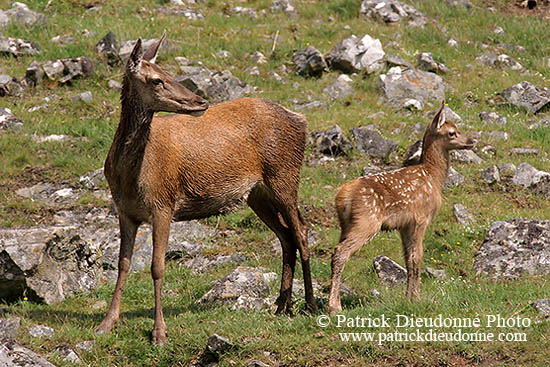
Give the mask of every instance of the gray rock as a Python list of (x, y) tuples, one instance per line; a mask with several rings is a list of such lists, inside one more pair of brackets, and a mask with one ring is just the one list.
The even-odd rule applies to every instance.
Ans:
[(531, 190), (536, 194), (534, 195), (540, 196), (546, 199), (546, 200), (550, 200), (550, 175), (545, 175), (541, 177), (539, 181), (535, 183), (531, 186)]
[(360, 13), (373, 19), (387, 23), (393, 23), (407, 20), (408, 25), (413, 26), (423, 26), (427, 21), (426, 17), (416, 9), (411, 6), (395, 0), (363, 0), (360, 10)]
[(476, 222), (475, 218), (472, 213), (468, 211), (466, 207), (461, 204), (457, 203), (453, 205), (453, 207), (454, 215), (457, 221), (464, 226), (469, 226), (475, 223)]
[(537, 155), (541, 152), (536, 148), (512, 148), (510, 151), (511, 154), (516, 155)]
[(549, 172), (540, 171), (535, 168), (527, 163), (522, 163), (518, 165), (512, 180), (514, 184), (522, 186), (526, 188), (532, 185), (536, 184), (545, 176), (549, 176), (550, 174)]
[(376, 289), (372, 288), (374, 289), (371, 289), (370, 292), (371, 296), (375, 298), (379, 298), (381, 297), (381, 293)]
[(550, 221), (540, 220), (510, 219), (512, 220), (493, 222), (487, 235), (474, 258), (473, 270), (478, 274), (485, 274), (495, 278), (513, 279), (526, 274), (532, 275), (550, 273)]
[(23, 128), (23, 121), (14, 115), (13, 115), (11, 110), (7, 108), (0, 108), (0, 131), (5, 130), (17, 130)]
[(257, 12), (254, 9), (246, 7), (237, 6), (229, 9), (229, 14), (232, 16), (245, 16), (253, 18), (257, 18), (258, 16)]
[(52, 226), (48, 227), (14, 228), (0, 229), (0, 293), (8, 298), (19, 297), (28, 289), (40, 299), (49, 304), (57, 303), (63, 300), (66, 296), (78, 292), (86, 294), (95, 288), (101, 277), (101, 264), (99, 248), (94, 244), (83, 240), (75, 227), (65, 227)]
[[(137, 40), (127, 40), (121, 45), (118, 51), (118, 55), (122, 60), (126, 60), (129, 56), (134, 47)], [(159, 54), (161, 55), (167, 52), (170, 52), (178, 50), (179, 52), (179, 49), (177, 45), (174, 41), (169, 39), (165, 39), (160, 50)], [(148, 49), (158, 42), (159, 39), (155, 38), (151, 38), (149, 39), (142, 39), (142, 43), (143, 49), (147, 50)]]
[[(80, 190), (64, 187), (60, 187), (50, 183), (38, 183), (31, 187), (23, 188), (16, 190), (16, 194), (24, 198), (40, 202), (51, 207), (61, 207), (75, 204), (78, 200), (81, 194)], [(38, 142), (50, 141), (47, 139), (34, 139)], [(57, 141), (64, 141), (67, 139), (57, 139)]]
[(177, 81), (195, 93), (216, 103), (238, 98), (253, 92), (254, 88), (248, 85), (244, 82), (233, 76), (230, 71), (214, 72), (202, 67), (189, 67), (189, 72), (176, 78)]
[(516, 61), (516, 60), (505, 54), (497, 55), (493, 53), (487, 53), (489, 54), (484, 54), (477, 57), (476, 60), (477, 62), (486, 66), (494, 67), (503, 69), (507, 69), (520, 71), (523, 70), (523, 66)]
[[(59, 135), (55, 134), (44, 136), (37, 135), (33, 133), (31, 136), (32, 140), (38, 143), (53, 142), (76, 142), (87, 141), (87, 137), (76, 137), (64, 135)], [(64, 191), (59, 193), (61, 196), (66, 197), (68, 193), (72, 192), (70, 188), (63, 188)], [(76, 196), (75, 199), (76, 201)]]
[(56, 43), (61, 45), (65, 45), (72, 44), (76, 43), (76, 40), (69, 34), (64, 34), (66, 35), (61, 35), (55, 36), (50, 39), (51, 42)]
[(406, 269), (397, 263), (389, 257), (378, 255), (373, 260), (375, 270), (380, 280), (384, 283), (388, 285), (393, 286), (401, 284), (407, 282), (407, 273)]
[(107, 85), (109, 89), (118, 90), (118, 91), (122, 90), (122, 84), (119, 82), (111, 79), (108, 81), (108, 85)]
[(453, 167), (450, 167), (449, 170), (444, 187), (448, 189), (457, 187), (461, 185), (465, 182), (465, 177), (454, 169)]
[(285, 79), (282, 77), (277, 73), (273, 71), (269, 71), (267, 75), (272, 79), (277, 82), (280, 83), (285, 83)]
[(194, 272), (198, 273), (202, 273), (207, 271), (213, 268), (221, 265), (232, 264), (236, 264), (241, 263), (247, 260), (246, 256), (239, 254), (233, 254), (229, 255), (220, 255), (211, 257), (207, 257), (200, 255), (184, 262), (184, 266), (190, 269)]
[(331, 69), (339, 70), (345, 73), (354, 73), (364, 71), (369, 74), (382, 70), (384, 66), (384, 52), (380, 40), (372, 38), (368, 35), (364, 35), (361, 39), (353, 35), (339, 42), (324, 58)]
[(476, 153), (471, 150), (456, 150), (452, 152), (452, 159), (461, 163), (472, 164), (480, 165), (483, 161)]
[(301, 104), (299, 104), (295, 106), (295, 110), (308, 110), (310, 109), (322, 107), (328, 105), (324, 102), (320, 101), (312, 101), (307, 103)]
[(445, 270), (443, 269), (436, 269), (429, 267), (425, 267), (424, 269), (423, 267), (423, 271), (430, 276), (439, 280), (444, 280), (447, 278), (447, 274)]
[(82, 362), (81, 361), (78, 355), (74, 350), (69, 347), (65, 345), (61, 345), (61, 346), (56, 347), (55, 351), (58, 355), (63, 361), (75, 364), (79, 364)]
[(92, 102), (93, 101), (93, 97), (91, 92), (90, 91), (86, 91), (84, 92), (83, 92), (71, 97), (71, 100), (73, 104), (79, 103), (83, 103), (88, 104)]
[(101, 183), (105, 183), (104, 168), (102, 167), (94, 171), (90, 172), (89, 172), (81, 176), (79, 179), (80, 184), (81, 184), (88, 189), (95, 189)]
[(174, 15), (181, 16), (187, 19), (192, 20), (197, 20), (204, 19), (204, 15), (202, 14), (198, 11), (194, 9), (188, 8), (158, 8), (157, 7), (156, 12), (167, 15)]
[(482, 171), (481, 176), (481, 177), (486, 183), (491, 184), (502, 181), (501, 180), (501, 179), (498, 167), (495, 165), (493, 165), (488, 168)]
[(264, 54), (258, 51), (257, 51), (250, 55), (250, 57), (251, 61), (258, 64), (266, 64), (268, 60), (267, 59)]
[(251, 65), (244, 69), (243, 72), (249, 75), (254, 76), (258, 76), (260, 75), (260, 71), (258, 66), (254, 65)]
[(106, 57), (109, 65), (112, 65), (121, 63), (121, 59), (119, 55), (119, 48), (116, 36), (113, 32), (109, 31), (96, 45), (95, 48), (96, 52)]
[(308, 46), (308, 47), (302, 50), (296, 51), (293, 55), (292, 59), (295, 66), (296, 73), (302, 76), (309, 77), (309, 76), (316, 77), (320, 77), (324, 71), (326, 71), (328, 68), (327, 64), (323, 56), (319, 50), (312, 46)]
[(20, 80), (15, 77), (10, 76), (3, 73), (0, 77), (0, 97), (11, 96), (21, 96), (26, 88), (27, 84), (25, 80)]
[(5, 37), (0, 37), (0, 54), (6, 54), (11, 55), (17, 57), (24, 55), (37, 55), (40, 51), (38, 45), (33, 42), (22, 39), (17, 38)]
[(238, 297), (230, 309), (235, 310), (246, 310), (261, 311), (270, 309), (274, 304), (274, 302), (268, 298), (255, 297), (245, 296), (244, 295)]
[(378, 132), (367, 127), (357, 127), (350, 130), (354, 141), (358, 149), (373, 158), (380, 158), (387, 161), (391, 153), (397, 149), (398, 143), (391, 140), (384, 139)]
[(394, 66), (399, 66), (405, 68), (414, 69), (414, 68), (413, 64), (398, 56), (391, 54), (386, 53), (384, 57), (385, 62), (389, 65), (393, 67)]
[(435, 102), (439, 104), (444, 100), (445, 94), (443, 80), (436, 74), (419, 70), (409, 69), (402, 71), (400, 67), (393, 67), (387, 73), (380, 76), (383, 93), (389, 104), (397, 108), (403, 108), (405, 102), (412, 98), (418, 101), (424, 106), (430, 102)]
[(0, 340), (0, 366), (5, 367), (56, 367), (54, 365), (32, 351), (12, 341)]
[(328, 130), (322, 131), (312, 131), (310, 135), (319, 152), (325, 155), (334, 156), (347, 154), (345, 152), (352, 148), (351, 142), (345, 137), (341, 128), (337, 125)]
[(54, 329), (45, 325), (36, 325), (29, 328), (28, 332), (31, 336), (39, 338), (43, 338), (44, 337), (48, 338), (53, 337), (55, 333)]
[(92, 352), (96, 342), (95, 340), (86, 340), (88, 341), (83, 341), (76, 344), (76, 348), (89, 352)]
[[(462, 122), (462, 119), (460, 115), (459, 115), (448, 106), (447, 105), (444, 107), (445, 117), (446, 115), (446, 120), (456, 123), (458, 123)], [(434, 110), (433, 116), (435, 116), (435, 112), (436, 113)]]
[(295, 9), (291, 1), (289, 0), (275, 0), (270, 4), (269, 8), (272, 13), (283, 12), (291, 15), (295, 15), (296, 14)]
[(417, 140), (416, 142), (409, 147), (405, 155), (405, 159), (403, 161), (402, 165), (404, 166), (408, 166), (415, 165), (420, 163), (420, 160), (422, 153), (423, 140)]
[(93, 62), (88, 57), (79, 57), (77, 58), (71, 58), (45, 61), (47, 62), (41, 64), (34, 62), (27, 68), (26, 74), (26, 78), (31, 86), (41, 82), (45, 75), (49, 79), (63, 84), (68, 82), (75, 78), (80, 77), (86, 78), (93, 74), (94, 70)]
[(19, 2), (14, 2), (9, 10), (2, 12), (7, 16), (8, 22), (3, 24), (9, 24), (9, 23), (21, 25), (26, 27), (30, 27), (36, 25), (44, 25), (47, 21), (46, 16), (43, 14), (35, 12), (29, 9), (27, 5), (23, 3)]
[(213, 353), (222, 354), (228, 351), (235, 346), (230, 339), (216, 334), (214, 334), (209, 337), (207, 343), (207, 347), (206, 345), (207, 350)]
[(501, 125), (505, 125), (507, 122), (507, 118), (495, 112), (484, 112), (486, 111), (478, 113), (481, 120), (482, 121), (486, 123), (493, 123)]
[(469, 9), (472, 5), (470, 1), (471, 0), (446, 0), (447, 3), (452, 6), (463, 6)]
[(205, 294), (198, 300), (197, 304), (206, 304), (221, 303), (229, 305), (234, 305), (237, 299), (241, 296), (245, 296), (259, 298), (264, 298), (268, 296), (269, 290), (263, 274), (260, 270), (249, 267), (243, 267), (239, 266), (226, 276), (217, 280), (212, 289)]
[(523, 108), (533, 113), (537, 113), (549, 106), (550, 102), (550, 92), (547, 88), (536, 86), (526, 81), (514, 85), (500, 92), (500, 96), (507, 102), (518, 107)]
[(514, 176), (516, 172), (516, 167), (514, 164), (510, 163), (505, 163), (498, 166), (498, 167), (501, 177), (508, 176)]
[(327, 94), (329, 96), (333, 99), (342, 99), (347, 97), (355, 93), (355, 89), (346, 82), (342, 80), (338, 80), (328, 85), (323, 89), (323, 93)]
[(417, 67), (422, 70), (435, 73), (447, 73), (450, 71), (447, 66), (441, 63), (435, 61), (432, 54), (428, 52), (424, 52), (419, 54), (417, 62)]
[(533, 302), (533, 305), (537, 311), (541, 314), (546, 316), (550, 316), (550, 298), (545, 298), (547, 299), (539, 299)]
[(14, 340), (16, 338), (19, 331), (21, 327), (21, 319), (18, 317), (13, 317), (15, 318), (0, 319), (0, 339)]

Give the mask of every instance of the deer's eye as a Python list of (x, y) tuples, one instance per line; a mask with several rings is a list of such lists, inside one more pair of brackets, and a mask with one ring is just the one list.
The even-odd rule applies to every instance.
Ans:
[(451, 138), (455, 138), (457, 135), (458, 134), (454, 131), (450, 131), (449, 134), (449, 135)]
[(156, 78), (158, 79), (153, 79), (152, 78), (151, 83), (156, 86), (163, 85), (164, 83), (162, 79), (160, 79)]

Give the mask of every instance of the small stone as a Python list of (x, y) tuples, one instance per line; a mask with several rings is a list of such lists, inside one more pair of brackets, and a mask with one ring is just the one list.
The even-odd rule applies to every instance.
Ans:
[(503, 28), (499, 26), (497, 26), (493, 29), (493, 33), (497, 34), (498, 35), (504, 34), (505, 32)]
[(376, 131), (367, 126), (362, 126), (351, 129), (351, 134), (358, 149), (373, 158), (380, 158), (387, 161), (391, 153), (397, 149), (398, 143), (384, 138)]
[(216, 52), (215, 56), (218, 58), (227, 59), (232, 57), (232, 55), (229, 51), (225, 50), (221, 50), (217, 52)]
[(13, 340), (16, 338), (21, 326), (21, 319), (18, 317), (14, 317), (16, 318), (0, 319), (0, 339), (4, 338), (9, 340)]
[(55, 333), (54, 329), (50, 327), (43, 325), (36, 325), (31, 327), (30, 327), (28, 331), (31, 336), (41, 338), (41, 337), (45, 337), (47, 338), (52, 337)]
[(501, 177), (504, 176), (514, 176), (516, 172), (516, 167), (514, 164), (510, 163), (505, 163), (498, 166), (498, 167)]
[(407, 272), (405, 268), (397, 263), (389, 257), (379, 255), (374, 258), (373, 261), (376, 273), (381, 281), (386, 284), (392, 286), (400, 284), (405, 283), (407, 279)]
[(539, 155), (540, 151), (538, 149), (534, 148), (512, 148), (510, 151), (511, 154), (520, 155)]
[(92, 352), (96, 342), (95, 340), (86, 340), (88, 341), (83, 341), (76, 344), (76, 346), (77, 348), (91, 353)]
[(222, 354), (228, 351), (234, 347), (233, 342), (229, 339), (223, 336), (217, 334), (213, 334), (213, 335), (209, 337), (207, 342), (206, 349), (210, 352), (216, 354)]
[(471, 150), (456, 150), (451, 153), (453, 154), (452, 155), (453, 159), (461, 163), (474, 164), (478, 165), (482, 163), (483, 161), (476, 153)]
[(258, 51), (255, 51), (250, 57), (251, 61), (252, 61), (258, 64), (265, 64), (267, 63), (267, 59), (265, 56), (265, 55)]
[(337, 124), (334, 127), (328, 130), (322, 131), (313, 131), (310, 133), (311, 139), (316, 146), (318, 151), (323, 154), (331, 156), (345, 155), (348, 150), (352, 148), (351, 142), (346, 138), (341, 128)]
[(539, 182), (543, 176), (548, 176), (550, 173), (538, 170), (529, 164), (527, 163), (521, 163), (517, 168), (511, 182), (515, 183), (514, 184), (522, 186), (526, 188)]
[(108, 87), (109, 89), (118, 90), (122, 90), (122, 84), (119, 82), (111, 79), (111, 80), (108, 81)]
[(69, 347), (67, 346), (58, 346), (55, 350), (56, 353), (61, 357), (63, 361), (68, 362), (75, 364), (79, 364), (82, 362), (76, 352)]
[(533, 302), (533, 305), (538, 312), (546, 316), (550, 316), (550, 298), (545, 298), (547, 299), (539, 299)]
[(342, 99), (347, 97), (355, 93), (355, 89), (346, 82), (339, 80), (330, 84), (323, 89), (323, 92), (328, 95), (333, 99)]
[(441, 269), (435, 269), (430, 267), (426, 267), (423, 269), (425, 273), (439, 280), (444, 280), (447, 278), (447, 274), (445, 270)]
[(454, 188), (464, 183), (465, 179), (463, 175), (459, 173), (452, 167), (450, 167), (446, 181), (444, 185), (445, 188)]
[(464, 226), (469, 226), (476, 222), (475, 218), (472, 213), (469, 212), (464, 205), (458, 203), (453, 205), (454, 213), (455, 217), (458, 222)]
[(497, 166), (496, 165), (492, 165), (492, 166), (482, 171), (481, 176), (484, 181), (489, 184), (492, 184), (496, 182), (500, 182), (501, 180), (499, 170)]
[(434, 60), (432, 54), (428, 52), (424, 52), (419, 54), (417, 63), (417, 67), (422, 70), (430, 72), (439, 73), (446, 73), (450, 71), (447, 66)]
[(260, 71), (258, 66), (254, 65), (250, 66), (249, 66), (243, 70), (243, 71), (249, 75), (254, 76), (258, 76), (260, 75)]
[(80, 102), (88, 104), (92, 102), (93, 101), (93, 97), (91, 92), (90, 91), (86, 91), (72, 97), (71, 98), (72, 103), (75, 104)]
[(505, 125), (507, 122), (507, 118), (495, 112), (481, 112), (480, 111), (479, 116), (481, 120), (482, 121), (486, 123), (495, 123), (501, 125)]
[(450, 40), (449, 38), (448, 45), (451, 47), (456, 47), (458, 46), (458, 42), (455, 40), (451, 38)]
[(380, 298), (381, 297), (381, 293), (376, 289), (374, 288), (369, 291), (372, 297), (376, 298)]

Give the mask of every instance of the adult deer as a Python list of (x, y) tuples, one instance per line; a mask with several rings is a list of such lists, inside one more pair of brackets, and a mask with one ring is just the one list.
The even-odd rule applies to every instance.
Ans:
[(341, 311), (340, 288), (342, 272), (349, 257), (375, 236), (381, 230), (399, 230), (401, 237), (403, 250), (408, 274), (406, 295), (410, 299), (417, 299), (419, 295), (420, 269), (423, 253), (423, 240), (426, 229), (434, 218), (442, 203), (442, 191), (448, 172), (450, 159), (449, 152), (455, 149), (473, 149), (475, 141), (460, 133), (456, 125), (445, 120), (444, 103), (426, 130), (423, 140), (423, 147), (419, 164), (383, 173), (358, 178), (344, 184), (338, 189), (335, 202), (341, 229), (340, 240), (332, 256), (332, 279), (329, 300), (329, 312), (333, 314)]
[[(121, 96), (122, 105), (120, 122), (105, 163), (105, 173), (119, 216), (121, 239), (118, 276), (111, 304), (107, 314), (96, 330), (100, 333), (109, 331), (118, 322), (122, 292), (130, 265), (137, 229), (142, 222), (152, 223), (153, 239), (152, 273), (155, 300), (153, 342), (162, 345), (167, 339), (161, 300), (161, 288), (165, 265), (165, 255), (171, 222), (202, 218), (230, 211), (245, 200), (259, 217), (280, 239), (283, 252), (283, 266), (280, 292), (277, 302), (277, 312), (291, 311), (291, 293), (297, 249), (300, 253), (305, 285), (306, 301), (310, 309), (316, 309), (312, 287), (305, 225), (298, 210), (297, 199), (299, 176), (305, 145), (307, 121), (301, 116), (273, 103), (259, 99), (243, 98), (208, 107), (208, 102), (177, 83), (172, 76), (153, 63), (164, 39), (165, 35), (145, 53), (140, 38), (135, 45), (126, 65)], [(177, 115), (153, 116), (158, 111), (173, 112)]]

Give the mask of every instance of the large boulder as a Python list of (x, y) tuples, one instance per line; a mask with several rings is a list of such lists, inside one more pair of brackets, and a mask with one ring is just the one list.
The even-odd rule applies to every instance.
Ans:
[(526, 81), (522, 82), (507, 88), (498, 94), (508, 103), (527, 110), (533, 113), (537, 113), (547, 109), (550, 104), (550, 92), (547, 88), (536, 86)]
[(354, 73), (364, 71), (368, 74), (382, 70), (385, 64), (384, 56), (385, 56), (380, 40), (372, 38), (368, 34), (360, 38), (353, 35), (339, 42), (325, 57), (325, 59), (330, 68), (347, 73)]
[(373, 158), (379, 158), (384, 160), (388, 160), (391, 153), (397, 149), (398, 143), (384, 138), (376, 131), (367, 126), (362, 126), (351, 129), (351, 134), (356, 145), (359, 150)]
[(545, 274), (550, 273), (550, 221), (546, 220), (522, 219), (513, 219), (509, 220), (493, 222), (487, 235), (474, 258), (473, 270), (478, 274), (484, 274), (496, 278), (505, 278), (510, 279), (525, 275)]
[(403, 71), (400, 67), (392, 67), (387, 74), (380, 75), (381, 86), (383, 93), (389, 104), (397, 108), (405, 108), (411, 104), (411, 100), (420, 102), (422, 109), (427, 103), (434, 102), (439, 105), (445, 98), (445, 90), (443, 81), (441, 77), (434, 73), (413, 69), (408, 69)]
[(364, 0), (361, 5), (360, 12), (366, 16), (385, 23), (394, 23), (406, 20), (409, 25), (414, 26), (423, 26), (427, 21), (426, 17), (423, 14), (413, 7), (396, 0)]

